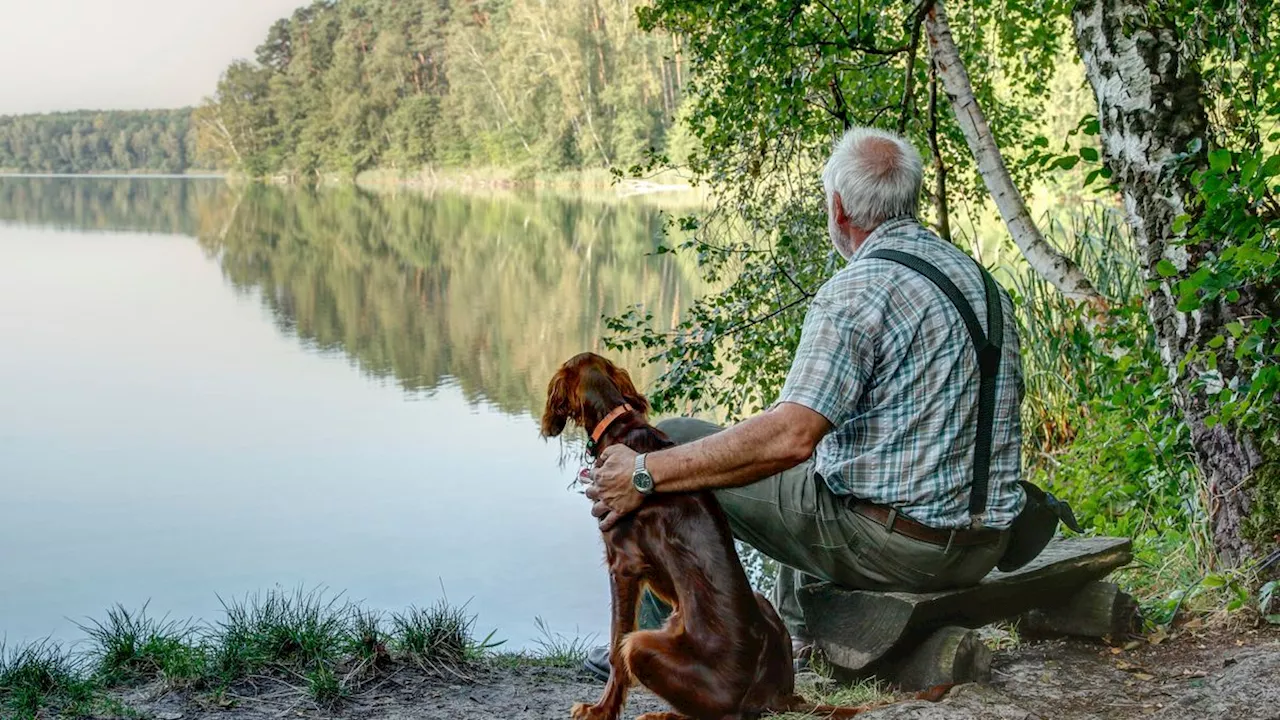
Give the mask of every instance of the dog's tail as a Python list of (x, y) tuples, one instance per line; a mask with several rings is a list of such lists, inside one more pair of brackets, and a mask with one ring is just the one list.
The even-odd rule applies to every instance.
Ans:
[[(865, 712), (883, 707), (894, 703), (873, 703), (856, 706), (838, 706), (810, 703), (796, 694), (784, 707), (771, 710), (769, 714), (799, 713), (829, 720), (844, 720)], [(936, 702), (946, 695), (954, 684), (947, 684), (934, 687), (916, 694), (915, 699), (931, 702)]]

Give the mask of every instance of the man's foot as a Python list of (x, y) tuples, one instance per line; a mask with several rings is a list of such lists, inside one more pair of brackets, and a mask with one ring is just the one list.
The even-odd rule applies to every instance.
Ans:
[(584, 663), (584, 669), (594, 676), (603, 681), (608, 681), (611, 673), (611, 668), (609, 660), (609, 647), (606, 645), (593, 648), (588, 651)]

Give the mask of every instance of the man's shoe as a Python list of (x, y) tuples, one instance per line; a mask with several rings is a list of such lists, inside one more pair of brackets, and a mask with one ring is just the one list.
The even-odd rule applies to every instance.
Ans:
[(609, 660), (610, 653), (608, 645), (593, 648), (588, 651), (584, 663), (584, 669), (594, 676), (603, 681), (608, 681), (611, 673), (611, 668)]

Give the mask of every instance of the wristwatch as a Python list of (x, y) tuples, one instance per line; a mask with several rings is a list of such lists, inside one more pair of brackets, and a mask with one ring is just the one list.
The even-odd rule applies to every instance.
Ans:
[(643, 453), (636, 456), (632, 480), (634, 488), (642, 495), (649, 495), (654, 492), (655, 484), (652, 476), (645, 467), (646, 454)]

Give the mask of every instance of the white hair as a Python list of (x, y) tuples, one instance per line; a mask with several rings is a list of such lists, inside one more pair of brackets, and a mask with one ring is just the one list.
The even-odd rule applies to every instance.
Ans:
[(867, 127), (855, 127), (848, 130), (836, 143), (823, 172), (822, 178), (829, 211), (834, 207), (833, 194), (839, 193), (845, 212), (855, 226), (865, 230), (871, 230), (885, 221), (898, 217), (916, 217), (923, 175), (923, 162), (920, 154), (913, 145), (895, 133)]

